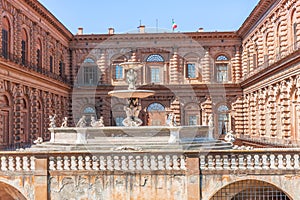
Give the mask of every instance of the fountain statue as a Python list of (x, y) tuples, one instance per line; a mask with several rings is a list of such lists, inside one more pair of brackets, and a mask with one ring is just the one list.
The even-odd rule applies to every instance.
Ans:
[(145, 98), (154, 94), (155, 92), (151, 90), (140, 90), (136, 89), (137, 73), (136, 71), (143, 66), (143, 64), (139, 62), (125, 62), (120, 64), (127, 71), (126, 76), (126, 80), (128, 84), (128, 89), (126, 90), (121, 90), (109, 91), (108, 95), (120, 98), (126, 98), (127, 100), (127, 105), (123, 107), (126, 114), (126, 118), (123, 120), (122, 124), (126, 127), (137, 127), (141, 125), (142, 125), (142, 121), (138, 116), (141, 109), (141, 106), (138, 99)]

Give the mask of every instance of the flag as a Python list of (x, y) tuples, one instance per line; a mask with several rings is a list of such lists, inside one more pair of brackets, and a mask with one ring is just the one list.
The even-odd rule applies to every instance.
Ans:
[(173, 31), (177, 28), (177, 24), (175, 22), (173, 18), (172, 21), (172, 27)]

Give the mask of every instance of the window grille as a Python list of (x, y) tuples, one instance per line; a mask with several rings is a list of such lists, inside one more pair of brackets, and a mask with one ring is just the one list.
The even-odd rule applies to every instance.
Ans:
[(282, 191), (275, 187), (267, 183), (260, 181), (253, 180), (249, 180), (247, 181), (240, 181), (229, 185), (223, 188), (214, 195), (210, 200), (225, 200), (223, 199), (232, 200), (265, 200), (290, 200), (288, 196)]

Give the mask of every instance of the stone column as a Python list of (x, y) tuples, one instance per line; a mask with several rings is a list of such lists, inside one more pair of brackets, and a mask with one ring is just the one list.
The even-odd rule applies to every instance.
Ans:
[(169, 82), (171, 84), (178, 84), (179, 82), (179, 77), (178, 68), (179, 60), (177, 52), (174, 52), (174, 53), (171, 58), (170, 61), (170, 63), (169, 68), (170, 66), (169, 75), (170, 75)]
[(235, 125), (235, 133), (239, 135), (245, 134), (244, 133), (244, 128), (243, 123), (244, 125), (243, 108), (243, 97), (238, 97), (238, 98), (232, 105), (233, 111), (234, 109)]
[(106, 57), (106, 53), (104, 52), (102, 52), (99, 59), (97, 63), (98, 67), (99, 77), (99, 82), (102, 84), (109, 84), (110, 81), (109, 80), (110, 77), (107, 76), (106, 71), (107, 66)]
[(277, 131), (276, 132), (277, 128), (276, 117), (277, 119), (276, 112), (276, 93), (278, 89), (277, 89), (271, 85), (268, 89), (268, 100), (267, 105), (269, 114), (269, 118), (267, 120), (271, 121), (270, 122), (266, 122), (271, 126), (269, 128), (270, 132), (270, 136), (272, 137), (276, 137)]
[(250, 110), (249, 105), (249, 94), (248, 94), (244, 96), (243, 105), (243, 119), (244, 131), (244, 135), (249, 135), (250, 132), (249, 127), (249, 108)]
[(12, 51), (16, 59), (20, 62), (21, 62), (21, 30), (21, 10), (17, 10), (16, 16), (15, 14), (13, 17), (13, 29), (14, 31), (10, 34), (13, 34), (13, 51)]
[(13, 91), (14, 103), (13, 110), (14, 118), (13, 116), (14, 122), (14, 143), (16, 148), (17, 148), (21, 147), (19, 146), (22, 138), (21, 138), (22, 133), (21, 126), (21, 106), (20, 104), (22, 99), (21, 94), (21, 86), (19, 85), (14, 85)]
[(266, 134), (266, 120), (265, 122), (266, 112), (265, 108), (266, 104), (266, 91), (262, 89), (259, 91), (258, 100), (258, 106), (259, 122), (259, 135), (261, 136), (265, 136)]
[(250, 108), (250, 114), (249, 112), (250, 118), (249, 124), (250, 126), (250, 132), (252, 138), (257, 133), (256, 126), (256, 116), (257, 118), (256, 113), (258, 108), (256, 106), (256, 95), (257, 94), (254, 93), (250, 94), (250, 100), (249, 104)]
[(210, 61), (210, 57), (208, 49), (205, 53), (204, 57), (205, 58), (201, 59), (201, 66), (203, 66), (202, 75), (202, 81), (205, 83), (210, 83), (211, 81), (211, 76)]
[(268, 26), (267, 30), (268, 34), (268, 37), (265, 39), (267, 39), (268, 51), (267, 53), (269, 57), (268, 56), (269, 64), (270, 64), (274, 63), (275, 59), (275, 54), (274, 47), (275, 49), (274, 39), (275, 35), (274, 37), (274, 29), (273, 24), (276, 24), (272, 21), (269, 21), (267, 26)]
[(281, 113), (282, 131), (282, 135), (284, 139), (289, 139), (291, 136), (291, 123), (290, 100), (290, 91), (292, 83), (292, 79), (287, 82), (285, 80), (281, 82), (281, 93), (280, 95), (282, 108), (281, 106)]
[(257, 41), (257, 56), (258, 60), (257, 65), (258, 67), (262, 65), (263, 65), (264, 61), (264, 51), (263, 36), (261, 32), (259, 32), (257, 38), (258, 36)]
[[(37, 113), (38, 110), (37, 105), (38, 104), (37, 101), (38, 94), (37, 89), (31, 89), (30, 96), (30, 100), (31, 106), (30, 104), (31, 110), (31, 125), (30, 130), (31, 138), (28, 138), (31, 140), (30, 143), (38, 137), (38, 123), (39, 119), (36, 117), (38, 116)], [(41, 131), (40, 129), (39, 131)]]
[(248, 54), (246, 44), (243, 45), (242, 61), (242, 77), (245, 77), (247, 75), (248, 71)]
[(232, 82), (235, 83), (239, 81), (241, 77), (242, 70), (241, 69), (241, 56), (240, 52), (239, 47), (235, 47), (236, 49), (235, 55), (232, 62), (232, 69), (233, 73)]

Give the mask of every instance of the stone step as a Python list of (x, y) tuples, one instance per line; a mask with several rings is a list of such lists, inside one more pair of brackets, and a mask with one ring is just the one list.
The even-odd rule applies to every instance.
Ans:
[(208, 141), (200, 143), (177, 143), (171, 144), (165, 143), (159, 142), (161, 143), (139, 143), (141, 144), (133, 143), (125, 143), (121, 142), (117, 143), (89, 144), (63, 144), (46, 142), (41, 144), (35, 145), (26, 150), (33, 151), (40, 151), (38, 150), (45, 151), (86, 151), (84, 150), (93, 151), (118, 151), (118, 150), (122, 151), (122, 149), (143, 151), (152, 150), (158, 151), (169, 150), (189, 150), (187, 149), (196, 150), (204, 150), (213, 149), (217, 150), (222, 149), (231, 149), (231, 144), (226, 142), (218, 141)]

